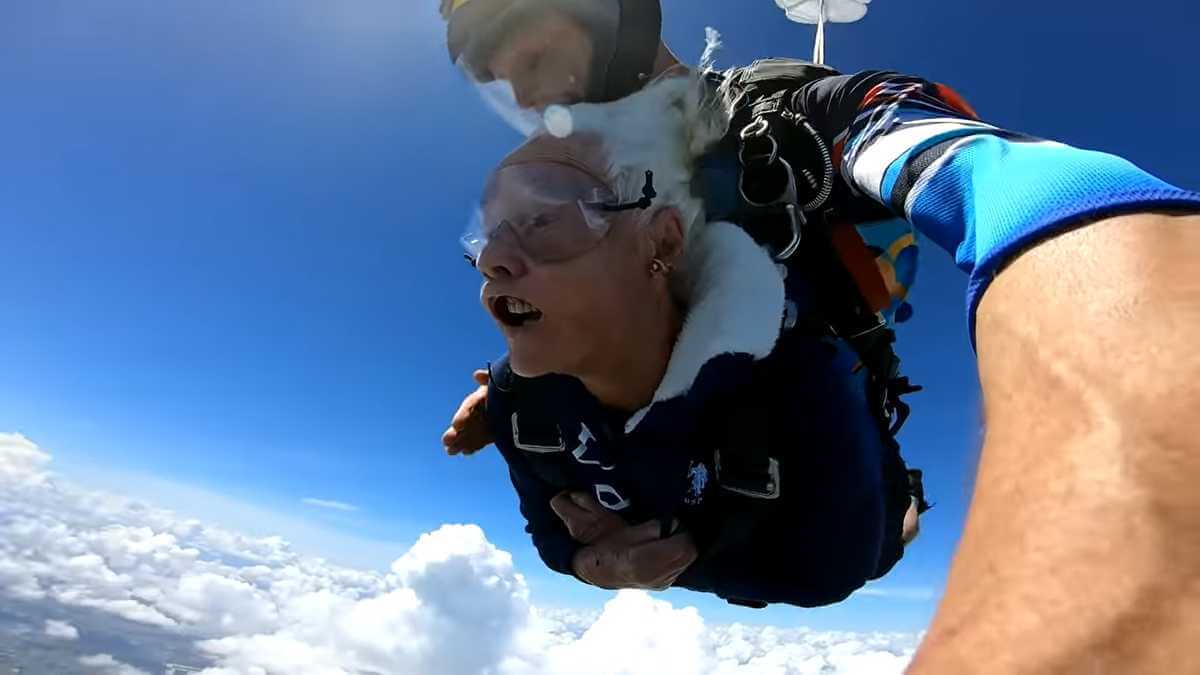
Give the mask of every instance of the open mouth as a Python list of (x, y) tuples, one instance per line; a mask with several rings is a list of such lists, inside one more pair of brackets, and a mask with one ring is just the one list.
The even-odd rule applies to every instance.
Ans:
[(492, 300), (492, 312), (503, 325), (510, 327), (520, 327), (535, 323), (542, 318), (542, 312), (529, 303), (521, 299), (510, 296), (498, 296)]

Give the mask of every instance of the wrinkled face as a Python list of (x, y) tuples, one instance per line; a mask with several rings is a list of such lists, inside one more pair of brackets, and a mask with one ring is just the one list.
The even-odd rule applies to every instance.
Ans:
[[(655, 291), (650, 275), (646, 271), (653, 247), (641, 224), (642, 212), (610, 214), (601, 233), (579, 204), (564, 202), (553, 208), (530, 198), (529, 172), (513, 167), (496, 172), (482, 210), (492, 234), (478, 257), (477, 266), (485, 278), (480, 301), (498, 325), (507, 342), (511, 365), (516, 373), (529, 378), (551, 373), (580, 376), (592, 373), (598, 364), (612, 363), (612, 352), (627, 344), (635, 312), (653, 301)], [(532, 237), (554, 238), (554, 242), (569, 240), (573, 245), (570, 258), (538, 256)], [(569, 183), (603, 189), (599, 182), (577, 169), (559, 165), (554, 168)], [(595, 234), (586, 246), (579, 244), (589, 231)]]
[(520, 108), (540, 110), (552, 104), (570, 104), (584, 101), (588, 90), (594, 46), (591, 36), (579, 22), (563, 12), (551, 10), (516, 31), (497, 48), (488, 62), (488, 69), (495, 79), (508, 81), (512, 87)]

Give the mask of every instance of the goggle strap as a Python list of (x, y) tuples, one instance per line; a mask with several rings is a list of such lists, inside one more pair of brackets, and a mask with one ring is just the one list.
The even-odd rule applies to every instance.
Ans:
[(645, 173), (646, 178), (644, 186), (642, 190), (642, 197), (635, 201), (622, 204), (610, 205), (601, 205), (600, 210), (607, 212), (620, 212), (638, 209), (647, 209), (651, 206), (653, 199), (658, 196), (653, 184), (653, 172), (648, 169)]
[[(653, 201), (658, 195), (653, 183), (653, 172), (648, 169), (645, 173), (645, 183), (642, 190), (642, 197), (635, 201), (622, 204), (610, 205), (603, 204), (599, 205), (600, 210), (606, 212), (622, 212), (637, 209), (645, 210), (651, 206)], [(468, 253), (462, 256), (473, 269), (478, 267), (478, 257)]]

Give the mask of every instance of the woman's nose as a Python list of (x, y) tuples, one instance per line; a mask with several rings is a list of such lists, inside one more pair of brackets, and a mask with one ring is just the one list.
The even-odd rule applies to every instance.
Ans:
[(489, 280), (514, 279), (523, 276), (528, 270), (528, 265), (524, 254), (511, 236), (505, 236), (498, 230), (487, 242), (481, 252), (476, 263), (478, 269)]

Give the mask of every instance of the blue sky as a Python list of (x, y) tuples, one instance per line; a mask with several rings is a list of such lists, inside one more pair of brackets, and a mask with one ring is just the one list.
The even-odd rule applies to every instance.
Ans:
[[(442, 522), (475, 522), (515, 557), (542, 605), (598, 606), (607, 595), (544, 572), (524, 535), (502, 464), (494, 451), (469, 460), (445, 458), (437, 438), (469, 383), (469, 371), (502, 351), (502, 342), (476, 304), (477, 279), (461, 258), (457, 240), (485, 172), (516, 140), (447, 64), (434, 0), (196, 2), (42, 0), (0, 4), (0, 431), (19, 431), (54, 452), (61, 471), (80, 480), (171, 503), (236, 527), (286, 532), (305, 548), (361, 564), (382, 564)], [(1038, 3), (1038, 14), (1015, 14), (1011, 3), (877, 0), (864, 23), (829, 28), (827, 58), (844, 71), (883, 66), (951, 83), (993, 123), (1078, 145), (1115, 152), (1184, 187), (1200, 187), (1195, 116), (1200, 98), (1180, 64), (1196, 62), (1189, 44), (1200, 14), (1192, 3), (1156, 3), (1134, 16), (1129, 4), (1076, 2)], [(964, 280), (944, 255), (928, 246), (915, 296), (916, 318), (901, 332), (901, 351), (913, 380), (927, 386), (902, 437), (909, 462), (925, 469), (935, 508), (917, 545), (874, 595), (825, 610), (741, 610), (680, 591), (668, 595), (677, 604), (696, 602), (708, 619), (847, 629), (920, 629), (931, 616), (968, 503), (980, 425), (977, 384), (963, 316)], [(813, 31), (790, 23), (767, 1), (666, 0), (667, 39), (686, 60), (699, 54), (707, 24), (725, 35), (719, 65), (734, 65), (761, 56), (808, 55)], [(302, 502), (307, 498), (344, 502), (358, 510), (328, 509)]]

